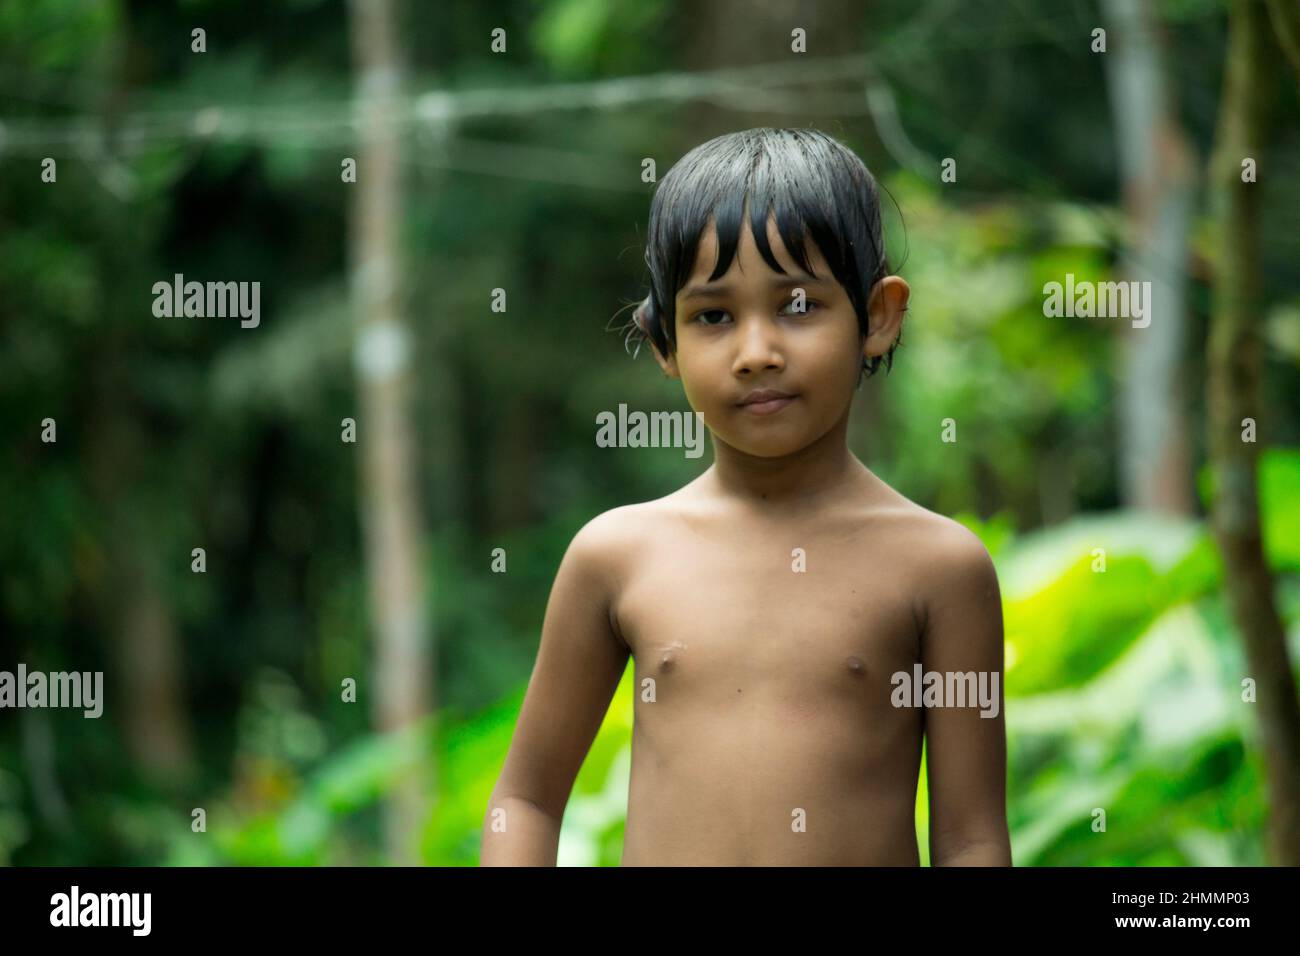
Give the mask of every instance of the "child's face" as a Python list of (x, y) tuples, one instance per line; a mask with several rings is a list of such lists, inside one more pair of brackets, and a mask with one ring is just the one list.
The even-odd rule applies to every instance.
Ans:
[[(877, 283), (868, 300), (872, 334), (864, 339), (851, 301), (812, 241), (805, 242), (813, 277), (801, 271), (783, 245), (773, 217), (766, 224), (772, 252), (788, 274), (776, 274), (765, 263), (747, 226), (742, 228), (737, 253), (726, 274), (711, 286), (707, 281), (717, 261), (717, 236), (712, 220), (702, 236), (693, 273), (676, 296), (676, 353), (658, 360), (668, 375), (681, 378), (688, 400), (719, 440), (750, 455), (770, 457), (792, 454), (827, 434), (847, 413), (865, 357), (883, 354), (897, 336), (907, 298), (907, 283), (894, 275)], [(743, 405), (749, 393), (762, 389), (778, 390), (791, 397), (771, 403)], [(799, 313), (794, 289), (805, 292), (805, 311)]]

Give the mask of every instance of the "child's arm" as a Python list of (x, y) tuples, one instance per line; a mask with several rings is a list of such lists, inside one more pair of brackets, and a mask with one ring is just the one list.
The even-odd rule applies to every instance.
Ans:
[[(942, 673), (946, 687), (948, 673), (976, 673), (976, 688), (983, 673), (986, 691), (994, 691), (991, 676), (997, 674), (996, 693), (989, 693), (990, 704), (986, 709), (968, 699), (966, 707), (925, 708), (924, 713), (927, 753), (931, 865), (1012, 865), (1005, 806), (1006, 750), (1003, 705), (1003, 628), (1000, 591), (993, 562), (977, 536), (958, 525), (940, 545), (943, 557), (936, 559), (921, 646), (923, 672)], [(996, 705), (996, 716), (981, 716), (982, 709), (991, 714)]]
[(538, 654), (503, 770), (491, 795), (481, 841), (481, 865), (556, 865), (561, 819), (575, 779), (626, 666), (629, 653), (613, 626), (611, 612), (612, 582), (616, 576), (613, 561), (621, 552), (617, 519), (608, 512), (588, 523), (573, 539), (561, 563), (548, 602)]

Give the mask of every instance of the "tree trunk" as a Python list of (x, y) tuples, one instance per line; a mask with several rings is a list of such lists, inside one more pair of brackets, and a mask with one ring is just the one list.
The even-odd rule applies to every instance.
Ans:
[(1190, 515), (1193, 511), (1188, 413), (1181, 374), (1186, 336), (1187, 242), (1192, 207), (1193, 165), (1191, 149), (1178, 122), (1166, 80), (1161, 38), (1150, 0), (1105, 0), (1103, 7), (1111, 27), (1112, 47), (1104, 58), (1109, 79), (1128, 230), (1124, 268), (1127, 280), (1150, 281), (1149, 326), (1126, 325), (1122, 355), (1120, 435), (1121, 493), (1125, 506)]
[[(165, 576), (160, 562), (173, 561), (188, 571), (190, 560), (189, 544), (174, 552), (159, 555), (149, 542), (174, 543), (174, 539), (152, 523), (159, 504), (133, 491), (143, 482), (136, 465), (146, 459), (145, 443), (131, 410), (119, 404), (122, 387), (115, 372), (97, 374), (95, 390), (101, 397), (87, 432), (93, 436), (88, 452), (90, 488), (104, 515), (106, 574), (96, 599), (100, 613), (113, 634), (116, 671), (113, 681), (119, 692), (106, 694), (106, 717), (120, 723), (133, 761), (150, 784), (176, 789), (189, 781), (195, 768), (191, 730), (182, 692), (184, 681), (183, 655), (169, 598), (162, 583)], [(101, 368), (117, 370), (121, 365), (111, 357), (116, 344), (106, 343)], [(107, 713), (114, 700), (120, 702), (120, 713)]]
[(1264, 7), (1256, 0), (1235, 0), (1230, 9), (1229, 40), (1215, 156), (1211, 168), (1217, 259), (1208, 359), (1207, 397), (1210, 450), (1216, 489), (1212, 520), (1222, 557), (1232, 613), (1244, 643), (1250, 676), (1255, 680), (1270, 811), (1268, 854), (1275, 865), (1300, 866), (1300, 707), (1282, 625), (1274, 598), (1273, 578), (1263, 553), (1258, 505), (1257, 442), (1243, 440), (1243, 420), (1249, 418), (1263, 429), (1260, 380), (1263, 349), (1258, 331), (1260, 296), (1258, 236), (1258, 185), (1242, 181), (1242, 159), (1260, 160), (1266, 126), (1262, 101), (1267, 93), (1267, 65), (1277, 57), (1269, 42)]
[[(149, 555), (127, 562), (123, 580), (120, 648), (123, 679), (123, 698), (129, 702), (124, 717), (129, 742), (136, 761), (156, 781), (175, 788), (191, 778), (194, 767), (187, 714), (182, 698), (183, 670), (173, 614)], [(183, 564), (188, 562), (188, 552), (179, 552), (174, 559)]]
[[(817, 60), (861, 52), (866, 8), (853, 0), (825, 0), (814, 5), (798, 0), (716, 0), (699, 6), (685, 39), (685, 69), (707, 71), (727, 67), (742, 67), (788, 60), (812, 63)], [(761, 126), (801, 127), (816, 126), (831, 135), (852, 138), (856, 120), (840, 121), (829, 110), (817, 108), (817, 99), (827, 89), (802, 84), (773, 96), (776, 106), (770, 110), (737, 109), (724, 98), (717, 101), (692, 101), (683, 107), (682, 131), (688, 148), (727, 132)], [(806, 53), (793, 53), (791, 32), (798, 27), (806, 32)], [(808, 107), (807, 113), (790, 113), (788, 104), (793, 101)]]
[[(122, 728), (132, 761), (149, 784), (176, 792), (191, 782), (198, 768), (192, 728), (184, 696), (184, 650), (166, 586), (168, 567), (189, 570), (191, 543), (176, 542), (159, 507), (177, 507), (173, 497), (160, 502), (141, 489), (147, 484), (140, 465), (149, 459), (148, 440), (138, 423), (147, 411), (127, 397), (137, 392), (124, 381), (130, 364), (122, 357), (138, 346), (120, 324), (108, 323), (98, 340), (92, 390), (96, 397), (86, 433), (91, 436), (87, 452), (89, 489), (104, 517), (106, 572), (95, 594), (96, 607), (113, 639), (113, 674), (107, 676), (115, 690), (105, 690), (105, 717)], [(103, 85), (97, 108), (105, 145), (104, 162), (112, 164), (124, 108), (129, 104), (134, 24), (128, 16), (114, 35), (110, 81)], [(109, 258), (106, 270), (128, 289), (133, 284), (122, 277), (134, 274), (126, 263), (145, 255), (133, 238)], [(128, 298), (118, 294), (108, 303), (109, 311), (123, 308)], [(179, 467), (179, 461), (163, 456), (164, 467)], [(120, 712), (110, 712), (116, 701)]]
[[(375, 724), (381, 732), (399, 731), (422, 719), (432, 706), (433, 659), (428, 626), (421, 537), (422, 523), (414, 475), (412, 426), (407, 401), (412, 338), (403, 314), (401, 122), (398, 114), (402, 85), (391, 0), (353, 0), (350, 10), (350, 32), (357, 74), (356, 119), (358, 138), (356, 183), (341, 187), (353, 190), (351, 264), (351, 284), (356, 317), (356, 362), (360, 408), (357, 447), (361, 455), (360, 500), (371, 620), (375, 639), (374, 681), (367, 688)], [(434, 762), (424, 741), (419, 742), (410, 771), (403, 774), (386, 802), (384, 817), (386, 851), (390, 862), (407, 865), (419, 862), (419, 836), (435, 789)]]

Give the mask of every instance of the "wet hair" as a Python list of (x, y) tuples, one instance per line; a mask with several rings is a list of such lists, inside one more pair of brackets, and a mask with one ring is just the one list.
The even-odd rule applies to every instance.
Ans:
[[(763, 259), (776, 272), (785, 274), (769, 243), (766, 224), (772, 215), (785, 248), (802, 269), (812, 274), (805, 246), (805, 234), (813, 240), (854, 306), (862, 336), (869, 333), (867, 302), (874, 283), (891, 273), (883, 245), (879, 193), (875, 179), (858, 155), (834, 138), (815, 129), (757, 128), (723, 135), (699, 145), (682, 157), (659, 182), (652, 200), (644, 255), (650, 274), (650, 292), (636, 307), (624, 343), (649, 341), (665, 356), (676, 353), (675, 297), (693, 271), (701, 235), (713, 217), (718, 239), (718, 260), (708, 281), (715, 281), (727, 272), (738, 248), (741, 223), (746, 211), (751, 234)], [(883, 363), (890, 370), (898, 338), (885, 355), (863, 360), (863, 373), (873, 375)]]

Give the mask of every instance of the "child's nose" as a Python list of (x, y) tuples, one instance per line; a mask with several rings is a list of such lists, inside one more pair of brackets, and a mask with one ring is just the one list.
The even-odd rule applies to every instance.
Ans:
[(750, 372), (760, 369), (783, 369), (784, 361), (778, 331), (774, 323), (762, 317), (747, 316), (739, 321), (738, 348), (733, 366), (733, 373)]

